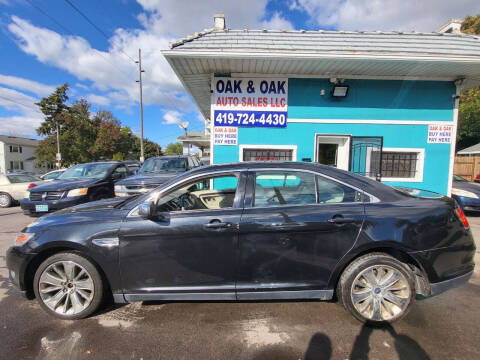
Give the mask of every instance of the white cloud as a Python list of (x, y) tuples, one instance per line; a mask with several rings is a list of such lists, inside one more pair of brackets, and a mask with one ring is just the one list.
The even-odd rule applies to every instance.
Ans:
[(18, 115), (8, 116), (0, 116), (0, 133), (5, 134), (21, 136), (36, 136), (36, 129), (43, 120), (43, 116), (35, 104), (38, 100), (30, 96), (17, 91), (16, 90), (0, 87), (0, 107), (1, 107), (8, 111), (18, 113)]
[(287, 20), (282, 17), (281, 17), (280, 13), (276, 12), (275, 12), (271, 19), (262, 22), (262, 27), (266, 29), (283, 30), (290, 30), (294, 29), (293, 25)]
[(163, 124), (176, 124), (178, 125), (182, 123), (181, 116), (182, 114), (178, 111), (174, 110), (170, 110), (170, 111), (165, 112), (163, 116), (164, 119)]
[(24, 78), (0, 74), (0, 84), (6, 85), (13, 88), (26, 91), (35, 94), (39, 96), (47, 96), (55, 90), (55, 86), (46, 85), (41, 83)]
[(476, 0), (443, 1), (433, 0), (343, 0), (294, 0), (290, 5), (290, 9), (303, 9), (319, 27), (334, 27), (345, 30), (380, 30), (419, 31), (434, 31), (451, 18), (460, 18), (480, 12), (480, 2)]
[(110, 99), (104, 96), (93, 94), (90, 94), (83, 96), (87, 101), (95, 105), (103, 106), (107, 106), (110, 105)]

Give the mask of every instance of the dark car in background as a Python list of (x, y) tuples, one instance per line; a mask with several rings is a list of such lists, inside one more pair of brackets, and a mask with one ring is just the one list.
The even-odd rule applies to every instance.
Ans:
[(370, 179), (328, 166), (312, 163), (247, 162), (202, 167), (183, 173), (145, 195), (103, 200), (81, 205), (40, 218), (18, 234), (6, 257), (10, 280), (28, 297), (35, 296), (44, 310), (62, 319), (79, 319), (94, 313), (107, 297), (119, 303), (139, 301), (264, 300), (306, 299), (327, 300), (336, 298), (360, 321), (393, 322), (406, 314), (418, 295), (431, 296), (468, 281), (474, 270), (475, 246), (467, 219), (452, 199), (438, 194), (423, 192), (413, 196)]
[(146, 160), (135, 176), (130, 177), (115, 184), (115, 195), (120, 197), (141, 194), (148, 192), (162, 184), (168, 180), (184, 172), (202, 165), (200, 161), (196, 156), (190, 155), (173, 155), (171, 156), (165, 156), (153, 157)]
[(111, 161), (113, 162), (99, 162), (80, 164), (71, 167), (64, 172), (55, 180), (46, 184), (34, 187), (29, 190), (29, 196), (21, 201), (21, 207), (25, 215), (40, 215), (69, 207), (83, 203), (113, 197), (114, 195), (114, 183), (131, 175), (126, 165), (121, 162)]
[(475, 182), (470, 182), (466, 179), (458, 175), (454, 175), (453, 179), (452, 190), (452, 197), (454, 198), (464, 211), (475, 212), (480, 212), (480, 184)]

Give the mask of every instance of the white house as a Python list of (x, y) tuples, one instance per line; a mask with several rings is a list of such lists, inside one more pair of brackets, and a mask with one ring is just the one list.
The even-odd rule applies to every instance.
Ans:
[(0, 173), (4, 173), (16, 170), (37, 173), (43, 173), (53, 166), (46, 164), (39, 165), (36, 160), (35, 153), (35, 149), (38, 145), (40, 141), (38, 140), (4, 135), (0, 135)]

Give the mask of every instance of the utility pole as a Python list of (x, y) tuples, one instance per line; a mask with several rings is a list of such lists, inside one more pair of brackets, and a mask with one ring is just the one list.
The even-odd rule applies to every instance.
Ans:
[(140, 133), (141, 131), (140, 142), (141, 151), (140, 162), (142, 162), (143, 163), (145, 159), (144, 156), (143, 127), (143, 110), (142, 89), (142, 72), (144, 72), (141, 65), (141, 49), (139, 49), (139, 54), (138, 61), (135, 62), (138, 64), (139, 76), (139, 80), (136, 81), (139, 83), (139, 93), (140, 97), (139, 101), (140, 105)]
[(58, 118), (57, 117), (56, 126), (56, 132), (57, 148), (56, 161), (56, 165), (57, 169), (59, 169), (61, 164), (61, 160), (60, 145), (60, 127), (58, 122)]

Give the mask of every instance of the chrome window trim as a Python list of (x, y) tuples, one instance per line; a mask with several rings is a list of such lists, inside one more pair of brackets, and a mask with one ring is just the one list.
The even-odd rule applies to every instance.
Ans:
[[(151, 193), (148, 199), (157, 201), (160, 196), (174, 187), (179, 186), (191, 180), (193, 180), (207, 176), (225, 173), (257, 172), (258, 171), (297, 171), (311, 173), (325, 178), (343, 185), (360, 192), (370, 198), (370, 203), (377, 203), (381, 200), (361, 189), (337, 179), (309, 169), (291, 168), (261, 168), (246, 168), (240, 169), (218, 170), (204, 172), (187, 177), (180, 182), (173, 183), (161, 191)], [(137, 211), (139, 204), (127, 213), (127, 218), (134, 217), (139, 217), (139, 215), (133, 215), (134, 212)], [(328, 205), (339, 204), (363, 204), (366, 202), (333, 203), (329, 203)], [(310, 205), (327, 205), (325, 204), (307, 204)], [(305, 206), (305, 204), (296, 204), (299, 206)], [(266, 208), (268, 207), (258, 207), (255, 209)], [(293, 204), (287, 206), (297, 206)]]

